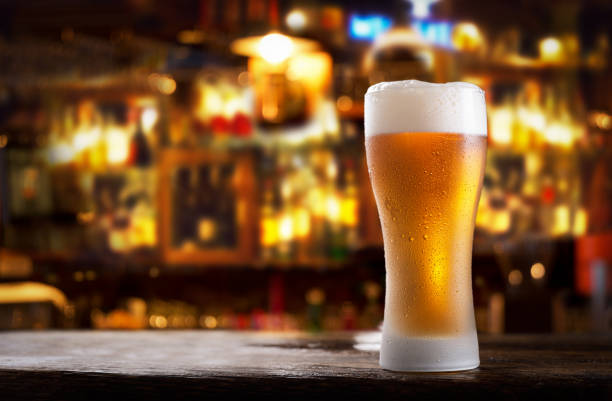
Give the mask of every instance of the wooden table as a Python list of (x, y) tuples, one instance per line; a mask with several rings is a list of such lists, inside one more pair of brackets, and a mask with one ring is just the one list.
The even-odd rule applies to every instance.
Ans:
[(538, 398), (542, 400), (575, 399), (612, 400), (612, 337), (544, 336), (522, 336), (480, 337), (481, 367), (475, 370), (456, 373), (433, 373), (410, 374), (389, 372), (378, 368), (379, 333), (370, 332), (323, 335), (246, 333), (213, 331), (143, 331), (139, 332), (65, 331), (0, 333), (0, 400), (42, 399), (47, 400), (72, 399), (86, 400), (159, 399), (211, 399), (260, 396), (268, 398), (283, 395), (288, 399), (312, 399), (328, 396), (344, 401), (353, 398), (376, 400), (398, 399), (407, 400), (490, 400)]

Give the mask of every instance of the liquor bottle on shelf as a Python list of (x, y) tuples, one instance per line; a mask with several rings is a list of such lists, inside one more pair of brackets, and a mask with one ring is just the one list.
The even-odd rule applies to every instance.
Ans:
[(202, 165), (197, 170), (197, 186), (190, 188), (196, 201), (196, 212), (194, 215), (197, 222), (197, 242), (203, 245), (210, 245), (216, 242), (218, 238), (218, 216), (215, 209), (215, 202), (213, 201), (218, 179), (218, 166)]
[(338, 169), (337, 161), (335, 156), (330, 152), (326, 168), (326, 194), (327, 228), (326, 233), (327, 241), (327, 256), (333, 260), (341, 260), (345, 258), (346, 254), (346, 247), (345, 240), (341, 218), (341, 195), (337, 185)]
[(277, 255), (280, 261), (291, 261), (295, 255), (295, 240), (293, 218), (293, 206), (291, 200), (293, 189), (283, 170), (279, 183), (280, 197), (280, 207), (278, 217), (278, 234)]
[(215, 193), (215, 209), (216, 223), (220, 245), (234, 247), (237, 245), (237, 229), (238, 231), (236, 216), (236, 197), (233, 185), (234, 166), (226, 164), (218, 166), (217, 175), (212, 182), (213, 191), (211, 195)]
[(138, 118), (136, 130), (131, 140), (129, 151), (129, 164), (133, 166), (142, 167), (147, 167), (151, 165), (152, 161), (152, 152), (147, 139), (142, 128), (141, 118)]
[(278, 239), (278, 231), (275, 208), (273, 186), (272, 181), (268, 179), (264, 184), (264, 190), (261, 209), (260, 210), (259, 237), (260, 247), (260, 257), (265, 262), (271, 262), (275, 257), (275, 250)]
[(93, 145), (90, 154), (90, 164), (93, 171), (105, 171), (108, 163), (107, 157), (108, 151), (107, 139), (109, 122), (109, 118), (98, 115), (95, 120), (100, 127), (100, 134), (99, 136)]
[(194, 192), (195, 184), (194, 182), (196, 173), (195, 169), (183, 167), (176, 170), (172, 192), (173, 200), (172, 204), (174, 209), (172, 215), (174, 216), (173, 221), (173, 234), (172, 243), (177, 246), (187, 250), (195, 247), (197, 219), (195, 217), (198, 213), (196, 194)]
[(341, 220), (344, 231), (344, 240), (348, 251), (353, 250), (357, 247), (359, 238), (358, 235), (358, 212), (359, 208), (358, 191), (355, 179), (355, 173), (352, 159), (345, 161), (344, 181), (344, 189), (341, 202)]

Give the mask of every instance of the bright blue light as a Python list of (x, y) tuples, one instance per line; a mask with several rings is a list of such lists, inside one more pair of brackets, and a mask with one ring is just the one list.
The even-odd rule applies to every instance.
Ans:
[(452, 25), (450, 22), (425, 20), (415, 20), (412, 24), (413, 28), (428, 42), (440, 46), (447, 47), (451, 47), (451, 37)]
[(379, 15), (369, 15), (365, 16), (353, 15), (350, 18), (350, 36), (355, 39), (368, 40), (374, 40), (377, 36), (386, 31), (391, 27), (391, 19), (387, 17)]

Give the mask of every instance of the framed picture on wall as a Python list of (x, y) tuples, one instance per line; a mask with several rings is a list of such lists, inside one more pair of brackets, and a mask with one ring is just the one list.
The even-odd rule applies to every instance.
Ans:
[(229, 153), (200, 150), (179, 149), (163, 150), (160, 159), (160, 172), (158, 189), (160, 217), (159, 234), (162, 256), (166, 264), (174, 265), (205, 265), (240, 264), (249, 263), (254, 255), (256, 212), (255, 180), (252, 156), (246, 153)]

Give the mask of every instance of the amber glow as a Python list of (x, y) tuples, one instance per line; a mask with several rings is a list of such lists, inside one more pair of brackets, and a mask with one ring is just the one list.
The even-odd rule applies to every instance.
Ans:
[(305, 238), (309, 236), (311, 228), (310, 219), (310, 215), (307, 209), (302, 207), (294, 209), (293, 216), (293, 226), (296, 238)]
[(540, 57), (543, 61), (556, 62), (562, 61), (562, 45), (560, 40), (554, 37), (549, 37), (540, 41), (539, 45)]
[(345, 197), (341, 200), (340, 211), (340, 220), (342, 224), (351, 227), (357, 226), (358, 222), (358, 202), (356, 198), (352, 197)]
[(278, 227), (276, 218), (272, 217), (263, 217), (260, 222), (260, 242), (262, 246), (271, 246), (276, 244), (278, 240)]
[(539, 263), (536, 263), (531, 266), (530, 273), (533, 279), (539, 280), (539, 279), (543, 278), (546, 272), (545, 266), (541, 263), (537, 262)]
[(520, 270), (515, 269), (510, 272), (508, 276), (508, 280), (509, 284), (513, 286), (517, 286), (521, 284), (523, 280), (523, 275)]
[(107, 152), (106, 158), (110, 164), (122, 164), (126, 162), (129, 154), (129, 139), (126, 133), (118, 127), (112, 127), (106, 132)]
[(476, 207), (476, 199), (480, 188), (479, 180), (484, 162), (486, 138), (481, 136), (433, 133), (400, 133), (373, 136), (366, 139), (367, 162), (383, 229), (387, 274), (394, 278), (388, 281), (386, 312), (395, 319), (391, 322), (384, 322), (403, 334), (454, 334), (466, 330), (464, 316), (472, 307), (469, 287), (473, 230), (472, 217)]

